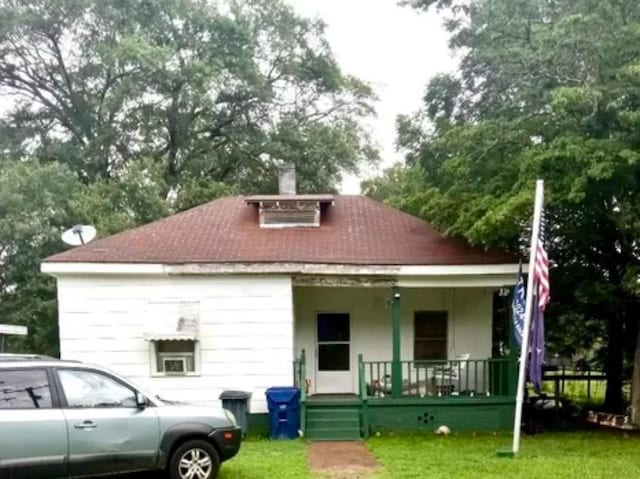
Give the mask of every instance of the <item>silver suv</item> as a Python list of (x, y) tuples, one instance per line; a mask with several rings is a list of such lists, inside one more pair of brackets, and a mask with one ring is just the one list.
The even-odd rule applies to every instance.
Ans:
[(0, 354), (0, 479), (41, 479), (90, 477), (150, 470), (165, 470), (171, 479), (212, 479), (217, 476), (221, 463), (237, 454), (241, 441), (241, 432), (232, 413), (225, 410), (170, 403), (143, 391), (128, 381), (106, 369), (77, 362), (63, 361), (31, 356), (23, 357)]

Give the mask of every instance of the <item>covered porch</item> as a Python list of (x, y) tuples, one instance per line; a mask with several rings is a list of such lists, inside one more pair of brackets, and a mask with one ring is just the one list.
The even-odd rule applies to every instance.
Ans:
[[(434, 377), (434, 393), (422, 393), (419, 387), (401, 387), (399, 392), (394, 395), (393, 384), (385, 394), (367, 382), (367, 378), (375, 377), (376, 373), (372, 374), (366, 370), (384, 366), (378, 362), (365, 362), (360, 358), (358, 364), (358, 375), (359, 389), (357, 394), (321, 394), (307, 395), (306, 372), (306, 354), (304, 350), (294, 364), (294, 382), (301, 390), (301, 430), (304, 436), (313, 440), (350, 440), (367, 437), (376, 432), (394, 432), (431, 431), (444, 424), (456, 431), (470, 430), (495, 431), (508, 429), (512, 425), (515, 401), (515, 385), (517, 381), (517, 364), (509, 358), (481, 360), (454, 360), (450, 362), (463, 369), (463, 362), (480, 365), (489, 377), (474, 379), (473, 384), (487, 385), (483, 392), (465, 391), (457, 392), (454, 385), (450, 383), (448, 378), (438, 384), (439, 378)], [(411, 368), (406, 368), (407, 373), (400, 376), (403, 385), (410, 384)], [(387, 361), (388, 365), (390, 369), (394, 361)]]
[(294, 365), (294, 382), (302, 391), (302, 429), (309, 438), (327, 439), (364, 437), (377, 430), (408, 430), (433, 429), (437, 423), (460, 429), (496, 430), (506, 428), (512, 419), (517, 373), (514, 357), (497, 354), (504, 344), (498, 345), (495, 332), (499, 315), (506, 313), (498, 301), (507, 302), (496, 294), (500, 288), (513, 283), (514, 274), (506, 273), (490, 277), (390, 278), (341, 278), (328, 281), (296, 280), (293, 287), (295, 360)]

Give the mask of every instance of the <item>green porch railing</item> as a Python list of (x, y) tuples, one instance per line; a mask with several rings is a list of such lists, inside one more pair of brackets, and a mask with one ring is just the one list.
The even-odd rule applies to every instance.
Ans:
[[(422, 397), (429, 396), (437, 397), (444, 396), (512, 396), (516, 385), (512, 385), (510, 370), (512, 363), (508, 358), (497, 358), (495, 359), (461, 359), (430, 361), (400, 361), (402, 396)], [(365, 394), (370, 397), (384, 397), (392, 395), (392, 361), (362, 361), (360, 365), (360, 382)]]
[(360, 352), (358, 356), (358, 363), (359, 393), (361, 400), (360, 423), (362, 434), (365, 439), (369, 438), (368, 403), (368, 396), (367, 385), (365, 381), (365, 370), (363, 356)]
[(300, 389), (300, 426), (303, 434), (303, 436), (306, 428), (306, 397), (307, 393), (306, 368), (306, 354), (304, 349), (301, 350), (300, 357), (293, 362), (293, 368), (294, 386)]

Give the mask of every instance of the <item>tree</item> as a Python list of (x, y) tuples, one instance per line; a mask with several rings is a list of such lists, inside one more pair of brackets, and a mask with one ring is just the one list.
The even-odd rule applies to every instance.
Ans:
[(81, 186), (68, 167), (57, 164), (41, 165), (36, 163), (0, 161), (0, 318), (3, 323), (26, 325), (29, 329), (29, 335), (25, 340), (9, 339), (14, 349), (56, 355), (58, 350), (56, 315), (57, 311), (54, 279), (39, 273), (40, 259), (60, 250), (60, 230), (71, 223), (67, 208), (67, 199)]
[(448, 13), (446, 25), (450, 33), (450, 46), (461, 55), (458, 72), (433, 78), (427, 88), (423, 106), (417, 114), (398, 120), (398, 137), (410, 168), (420, 169), (423, 184), (418, 193), (401, 191), (395, 202), (410, 204), (449, 235), (462, 235), (473, 243), (496, 246), (522, 252), (521, 234), (529, 225), (535, 178), (546, 179), (546, 208), (550, 239), (548, 246), (552, 262), (553, 300), (548, 311), (550, 338), (560, 352), (573, 353), (579, 349), (603, 346), (600, 350), (607, 374), (606, 405), (613, 410), (623, 407), (622, 386), (625, 360), (631, 357), (638, 317), (638, 296), (630, 290), (630, 283), (635, 283), (640, 258), (637, 241), (640, 218), (640, 63), (640, 4), (623, 0), (556, 0), (504, 0), (450, 1), (415, 0), (410, 3), (417, 8), (438, 8)]
[(363, 120), (373, 113), (374, 94), (368, 85), (341, 71), (324, 36), (323, 22), (301, 18), (281, 0), (231, 0), (219, 3), (205, 0), (0, 0), (0, 95), (8, 99), (0, 114), (0, 317), (6, 321), (27, 324), (32, 334), (24, 341), (11, 341), (13, 349), (54, 354), (57, 350), (54, 280), (39, 273), (40, 260), (63, 249), (59, 233), (76, 223), (93, 223), (102, 237), (229, 194), (274, 192), (277, 188), (276, 168), (283, 162), (296, 163), (300, 188), (308, 193), (336, 190), (343, 172), (356, 172), (363, 162), (377, 161), (378, 152), (371, 146)]
[(67, 166), (56, 162), (44, 164), (33, 161), (0, 161), (0, 320), (12, 324), (27, 325), (30, 334), (26, 339), (10, 338), (10, 346), (13, 351), (35, 352), (53, 355), (58, 355), (57, 322), (57, 309), (54, 279), (39, 272), (41, 260), (67, 247), (61, 242), (61, 232), (76, 223), (88, 223), (96, 226), (101, 237), (144, 223), (151, 222), (169, 214), (169, 206), (159, 193), (163, 188), (162, 180), (155, 164), (151, 160), (134, 163), (109, 180), (100, 179), (88, 185), (83, 184)]
[(393, 207), (414, 215), (419, 216), (423, 213), (421, 211), (424, 201), (422, 197), (424, 183), (421, 177), (422, 171), (416, 167), (407, 167), (401, 163), (397, 163), (391, 167), (384, 170), (380, 176), (361, 182), (362, 194), (377, 200), (388, 204)]
[(257, 192), (274, 186), (263, 179), (273, 177), (278, 161), (296, 162), (303, 174), (301, 182), (314, 191), (335, 189), (342, 171), (357, 171), (359, 164), (377, 157), (359, 120), (372, 113), (372, 91), (366, 84), (341, 72), (324, 37), (324, 25), (319, 21), (301, 18), (280, 0), (230, 1), (225, 9), (205, 0), (89, 0), (38, 0), (31, 2), (1, 0), (0, 5), (0, 92), (15, 97), (15, 105), (1, 124), (4, 151), (15, 158), (31, 157), (64, 162), (87, 184), (97, 178), (111, 178), (132, 162), (151, 157), (160, 167), (167, 190), (179, 196), (185, 184), (208, 182), (236, 185), (241, 191)]
[(108, 179), (102, 178), (75, 190), (73, 195), (69, 197), (67, 205), (69, 211), (79, 223), (94, 225), (102, 238), (136, 226), (154, 221), (169, 215), (172, 210), (171, 206), (163, 197), (163, 192), (166, 188), (160, 169), (152, 160), (141, 160), (127, 166), (119, 171), (115, 177)]

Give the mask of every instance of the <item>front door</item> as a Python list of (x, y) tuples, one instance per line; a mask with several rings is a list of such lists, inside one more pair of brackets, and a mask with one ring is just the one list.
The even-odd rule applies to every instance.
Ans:
[(316, 377), (316, 393), (322, 394), (331, 393), (353, 393), (354, 391), (351, 362), (350, 331), (350, 313), (333, 313), (318, 313), (316, 320), (316, 362), (317, 366)]

